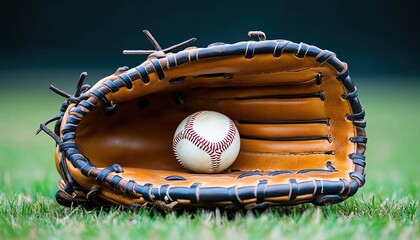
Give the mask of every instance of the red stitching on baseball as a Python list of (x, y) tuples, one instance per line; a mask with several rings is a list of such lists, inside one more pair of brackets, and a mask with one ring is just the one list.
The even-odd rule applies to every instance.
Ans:
[(196, 132), (193, 127), (195, 121), (200, 114), (205, 111), (201, 111), (193, 114), (188, 118), (185, 124), (184, 129), (177, 134), (174, 138), (173, 143), (173, 150), (175, 154), (176, 159), (181, 165), (185, 167), (179, 158), (176, 152), (176, 148), (179, 142), (184, 139), (190, 141), (200, 149), (206, 152), (210, 156), (211, 162), (211, 168), (210, 172), (216, 172), (219, 170), (221, 162), (221, 156), (224, 151), (229, 148), (233, 141), (237, 131), (234, 122), (228, 118), (229, 122), (229, 126), (228, 131), (225, 137), (221, 141), (217, 142), (212, 142), (206, 139), (205, 139)]

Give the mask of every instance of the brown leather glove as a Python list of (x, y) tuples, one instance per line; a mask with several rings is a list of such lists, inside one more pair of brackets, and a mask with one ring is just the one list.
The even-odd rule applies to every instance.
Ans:
[[(158, 50), (148, 51), (124, 51), (128, 54), (149, 54), (147, 60), (134, 68), (119, 68), (116, 73), (99, 81), (93, 86), (82, 86), (85, 74), (81, 75), (76, 93), (71, 95), (51, 86), (54, 91), (68, 98), (62, 106), (60, 114), (41, 125), (41, 129), (54, 138), (57, 144), (55, 155), (57, 169), (62, 177), (56, 197), (58, 202), (66, 207), (82, 204), (91, 206), (110, 205), (134, 206), (147, 204), (166, 209), (177, 207), (213, 207), (248, 208), (295, 204), (309, 202), (319, 205), (341, 202), (354, 194), (364, 184), (365, 150), (367, 139), (365, 133), (365, 112), (359, 101), (356, 88), (351, 81), (346, 63), (339, 60), (334, 53), (310, 45), (282, 40), (266, 40), (263, 32), (250, 32), (249, 36), (258, 40), (229, 44), (217, 43), (204, 48), (191, 47), (176, 53), (170, 51), (193, 41), (194, 38), (163, 51), (149, 32), (144, 31)], [(241, 148), (238, 158), (226, 171), (216, 174), (201, 174), (190, 172), (178, 163), (172, 151), (172, 138), (177, 126), (187, 116), (199, 110), (213, 110), (227, 115), (235, 122), (241, 137)], [(54, 131), (49, 130), (46, 125), (53, 120), (57, 120)]]

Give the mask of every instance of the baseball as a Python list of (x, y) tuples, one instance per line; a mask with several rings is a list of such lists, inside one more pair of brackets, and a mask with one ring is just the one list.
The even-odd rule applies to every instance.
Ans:
[(239, 153), (240, 147), (240, 138), (239, 133), (233, 121), (226, 116), (220, 113), (212, 111), (201, 111), (192, 114), (183, 120), (179, 125), (175, 132), (173, 140), (173, 150), (176, 158), (181, 165), (194, 172), (201, 173), (218, 173), (227, 169), (235, 160)]

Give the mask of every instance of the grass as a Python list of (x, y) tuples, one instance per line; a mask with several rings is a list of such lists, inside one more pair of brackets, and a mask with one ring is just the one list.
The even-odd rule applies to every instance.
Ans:
[[(355, 79), (359, 88), (360, 98), (367, 111), (368, 126), (367, 131), (369, 139), (367, 155), (367, 183), (355, 196), (342, 203), (327, 207), (318, 207), (308, 204), (291, 207), (273, 207), (261, 212), (249, 211), (233, 213), (202, 210), (164, 213), (151, 209), (122, 210), (117, 208), (107, 210), (101, 209), (89, 211), (81, 208), (70, 209), (59, 206), (54, 199), (56, 184), (59, 178), (53, 162), (54, 142), (44, 134), (34, 135), (38, 124), (58, 111), (59, 105), (63, 99), (47, 91), (47, 80), (56, 81), (39, 73), (30, 81), (44, 84), (44, 88), (39, 89), (29, 82), (18, 91), (9, 91), (4, 88), (0, 88), (0, 239), (137, 239), (142, 238), (165, 239), (321, 239), (420, 239), (420, 219), (419, 215), (420, 183), (418, 176), (420, 172), (420, 156), (419, 152), (420, 132), (420, 109), (417, 105), (420, 101), (418, 93), (420, 85), (412, 81), (408, 81), (396, 88), (390, 81), (373, 81), (369, 78)], [(78, 72), (71, 73), (70, 80), (77, 79)], [(73, 89), (64, 84), (67, 91)], [(18, 74), (15, 78), (26, 78)], [(0, 78), (8, 77), (1, 73)]]
[(100, 238), (105, 239), (135, 239), (139, 237), (159, 239), (196, 239), (198, 235), (203, 239), (255, 239), (259, 238), (268, 239), (276, 239), (283, 237), (290, 239), (307, 239), (311, 238), (333, 239), (340, 237), (359, 239), (382, 239), (413, 238), (418, 237), (419, 228), (418, 223), (418, 202), (411, 200), (403, 200), (380, 203), (374, 200), (367, 202), (361, 200), (351, 199), (341, 204), (323, 208), (310, 205), (304, 205), (292, 207), (270, 208), (263, 212), (244, 212), (233, 214), (229, 214), (225, 212), (200, 210), (182, 213), (172, 212), (166, 214), (149, 209), (131, 210), (120, 210), (116, 208), (108, 211), (102, 210), (89, 211), (80, 208), (70, 209), (60, 207), (52, 200), (38, 194), (33, 195), (29, 194), (2, 198), (1, 203), (0, 220), (2, 224), (1, 234), (3, 238), (31, 238), (48, 239), (52, 238), (71, 239)]

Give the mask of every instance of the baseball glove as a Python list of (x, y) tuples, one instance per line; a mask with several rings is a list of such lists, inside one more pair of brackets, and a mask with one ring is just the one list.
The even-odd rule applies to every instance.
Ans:
[[(274, 205), (291, 205), (308, 202), (318, 205), (338, 203), (355, 194), (365, 182), (365, 151), (367, 139), (365, 132), (365, 112), (359, 101), (357, 91), (349, 75), (347, 64), (339, 60), (331, 51), (323, 50), (311, 45), (283, 40), (266, 40), (264, 32), (254, 31), (249, 33), (251, 40), (232, 44), (216, 43), (204, 48), (189, 47), (174, 54), (174, 50), (194, 42), (194, 38), (163, 50), (148, 31), (144, 31), (157, 50), (128, 50), (124, 54), (148, 54), (147, 60), (133, 68), (121, 67), (113, 74), (104, 78), (91, 87), (83, 84), (86, 73), (82, 73), (75, 94), (71, 95), (52, 86), (52, 90), (66, 98), (58, 115), (41, 124), (40, 128), (56, 141), (55, 159), (56, 167), (62, 178), (55, 199), (64, 206), (84, 205), (89, 206), (118, 205), (123, 206), (153, 206), (164, 209), (185, 207), (263, 208)], [(199, 174), (188, 171), (178, 163), (172, 150), (172, 139), (178, 124), (187, 116), (202, 109), (223, 113), (235, 122), (241, 138), (240, 152), (236, 160), (226, 171), (216, 174)], [(47, 124), (56, 120), (54, 131), (48, 128)]]

